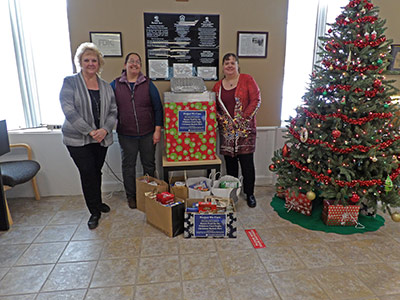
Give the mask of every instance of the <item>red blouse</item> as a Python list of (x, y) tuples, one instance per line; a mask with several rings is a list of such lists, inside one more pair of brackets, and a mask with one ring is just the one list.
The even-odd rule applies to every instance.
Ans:
[(236, 87), (230, 90), (226, 90), (221, 84), (221, 96), (222, 102), (223, 102), (231, 117), (234, 117), (234, 111), (236, 102), (235, 101), (235, 95)]

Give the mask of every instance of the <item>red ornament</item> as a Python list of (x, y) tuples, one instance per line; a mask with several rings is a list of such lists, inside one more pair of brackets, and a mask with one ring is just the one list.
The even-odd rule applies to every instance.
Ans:
[(376, 88), (380, 87), (382, 85), (382, 81), (378, 79), (377, 78), (374, 82), (373, 86)]
[(341, 136), (341, 132), (338, 130), (336, 129), (332, 131), (332, 134), (333, 138), (337, 139), (338, 138)]
[(287, 147), (286, 143), (282, 149), (282, 153), (283, 157), (289, 157), (290, 150), (288, 146)]
[(359, 202), (360, 198), (360, 196), (358, 195), (359, 194), (353, 193), (351, 198), (350, 199), (351, 202), (354, 203), (355, 203)]
[(329, 168), (327, 171), (328, 174), (331, 174), (332, 172), (331, 168), (330, 170)]
[(271, 171), (275, 171), (276, 167), (275, 164), (271, 164), (270, 166), (269, 164), (269, 170)]

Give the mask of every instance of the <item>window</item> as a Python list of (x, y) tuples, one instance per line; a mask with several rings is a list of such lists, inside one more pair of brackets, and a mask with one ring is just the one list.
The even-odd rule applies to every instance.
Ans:
[(302, 103), (302, 97), (305, 93), (309, 81), (309, 77), (312, 71), (313, 62), (318, 60), (315, 56), (318, 49), (316, 46), (317, 41), (316, 36), (322, 36), (327, 30), (326, 23), (333, 23), (342, 10), (340, 8), (348, 4), (348, 0), (338, 0), (334, 1), (324, 0), (311, 0), (307, 1), (289, 0), (286, 48), (286, 53), (284, 73), (283, 92), (281, 118), (282, 124), (292, 116), (296, 116), (295, 108)]
[(5, 29), (1, 32), (3, 36), (1, 51), (1, 57), (5, 58), (3, 68), (6, 72), (2, 72), (0, 79), (6, 92), (0, 98), (0, 119), (6, 119), (8, 129), (35, 127), (47, 124), (62, 124), (64, 117), (59, 102), (59, 94), (64, 77), (72, 73), (72, 66), (69, 37), (66, 0), (10, 0), (8, 1), (0, 1), (0, 26)]
[(0, 74), (0, 78), (3, 94), (0, 98), (0, 120), (7, 119), (7, 128), (18, 128), (19, 124), (25, 124), (21, 96), (18, 79), (18, 73), (16, 67), (16, 63), (11, 28), (7, 1), (0, 1), (0, 28), (2, 28), (2, 36), (3, 34), (2, 45), (0, 48), (3, 66), (3, 70)]

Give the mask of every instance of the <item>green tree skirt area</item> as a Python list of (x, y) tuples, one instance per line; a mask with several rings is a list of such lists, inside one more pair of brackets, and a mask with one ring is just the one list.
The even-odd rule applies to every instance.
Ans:
[(385, 219), (379, 215), (374, 216), (367, 216), (359, 215), (358, 222), (364, 226), (364, 228), (355, 228), (355, 226), (328, 226), (324, 224), (321, 218), (322, 208), (322, 201), (317, 199), (313, 201), (313, 207), (311, 216), (307, 216), (297, 212), (293, 211), (287, 212), (287, 208), (285, 208), (285, 200), (278, 197), (274, 196), (271, 202), (271, 205), (281, 218), (288, 220), (292, 223), (311, 230), (330, 232), (341, 234), (347, 234), (362, 233), (372, 231), (377, 231), (380, 227), (384, 225)]

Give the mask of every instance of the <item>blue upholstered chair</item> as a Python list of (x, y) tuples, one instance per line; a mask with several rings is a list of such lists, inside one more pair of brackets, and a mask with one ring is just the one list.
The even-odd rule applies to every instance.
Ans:
[[(36, 179), (35, 177), (40, 169), (40, 164), (32, 159), (32, 152), (31, 148), (28, 144), (20, 143), (17, 144), (10, 144), (10, 149), (17, 148), (25, 148), (27, 152), (27, 159), (21, 160), (17, 160), (0, 162), (0, 166), (2, 178), (4, 189), (6, 191), (10, 189), (19, 184), (31, 181), (32, 183), (34, 194), (36, 200), (40, 200), (40, 196), (37, 185)], [(8, 212), (8, 216), (10, 225), (12, 224), (11, 216)], [(7, 209), (9, 208), (6, 201)]]

